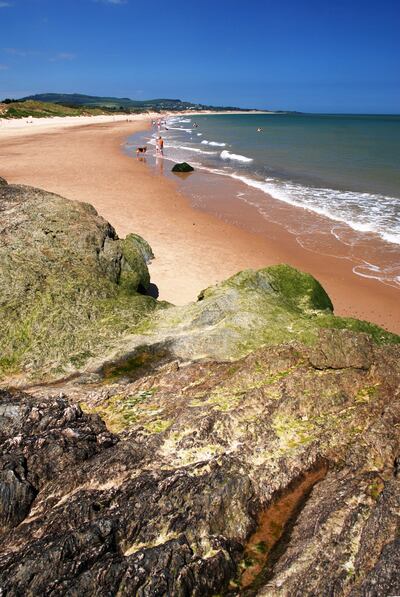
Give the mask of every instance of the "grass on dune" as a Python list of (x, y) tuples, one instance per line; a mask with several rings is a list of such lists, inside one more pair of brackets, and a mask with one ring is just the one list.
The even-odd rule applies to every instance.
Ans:
[(111, 108), (86, 106), (79, 106), (71, 107), (58, 104), (29, 100), (21, 102), (14, 102), (7, 104), (0, 104), (0, 114), (2, 118), (10, 119), (34, 117), (38, 118), (53, 117), (57, 116), (61, 117), (70, 116), (90, 116), (110, 114), (115, 114), (120, 112)]

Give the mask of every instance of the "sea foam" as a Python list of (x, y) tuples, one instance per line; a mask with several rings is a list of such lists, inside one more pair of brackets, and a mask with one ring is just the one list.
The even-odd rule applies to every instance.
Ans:
[(249, 186), (260, 190), (274, 198), (294, 206), (309, 210), (335, 221), (344, 223), (357, 232), (376, 234), (388, 243), (400, 244), (400, 235), (396, 229), (387, 229), (390, 225), (379, 219), (372, 221), (368, 219), (368, 214), (372, 208), (365, 213), (359, 215), (359, 219), (355, 220), (352, 211), (352, 205), (358, 204), (361, 196), (372, 206), (380, 202), (394, 205), (397, 199), (393, 198), (364, 193), (360, 194), (352, 191), (343, 191), (327, 188), (307, 187), (293, 182), (285, 181), (285, 182), (270, 178), (259, 180), (233, 172), (226, 174), (238, 180)]
[(206, 144), (212, 146), (219, 146), (223, 147), (226, 146), (226, 143), (221, 142), (217, 142), (205, 140), (201, 141), (202, 144)]
[(226, 160), (230, 160), (242, 162), (244, 163), (248, 163), (253, 161), (253, 159), (242, 155), (230, 153), (229, 151), (225, 150), (223, 150), (220, 154), (221, 159)]
[(204, 151), (198, 148), (192, 147), (182, 146), (178, 146), (170, 145), (170, 147), (174, 147), (174, 148), (192, 152), (199, 153), (207, 155), (216, 155), (217, 152), (209, 151)]

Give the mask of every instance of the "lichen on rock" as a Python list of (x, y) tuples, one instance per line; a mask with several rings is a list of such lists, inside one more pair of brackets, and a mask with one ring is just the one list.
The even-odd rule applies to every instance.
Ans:
[[(400, 346), (376, 346), (367, 335), (337, 330), (320, 335), (313, 347), (289, 344), (262, 348), (235, 362), (170, 363), (134, 381), (90, 384), (65, 383), (69, 398), (49, 396), (49, 387), (33, 390), (34, 395), (0, 392), (0, 441), (4, 474), (0, 478), (0, 511), (5, 521), (0, 533), (0, 585), (7, 594), (53, 594), (166, 595), (291, 595), (298, 596), (331, 595), (346, 596), (394, 594), (398, 591), (398, 542), (399, 482), (394, 466), (399, 450)], [(339, 364), (328, 352), (332, 339), (335, 346), (352, 345), (351, 360)], [(98, 417), (103, 415), (110, 428), (119, 431), (116, 438)], [(9, 470), (16, 476), (11, 484)], [(84, 404), (84, 413), (76, 403)]]

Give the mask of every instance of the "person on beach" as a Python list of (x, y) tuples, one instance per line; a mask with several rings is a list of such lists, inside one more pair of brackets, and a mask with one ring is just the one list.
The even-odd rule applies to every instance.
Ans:
[(160, 136), (159, 136), (156, 142), (156, 153), (162, 156), (163, 156), (164, 141), (162, 137)]

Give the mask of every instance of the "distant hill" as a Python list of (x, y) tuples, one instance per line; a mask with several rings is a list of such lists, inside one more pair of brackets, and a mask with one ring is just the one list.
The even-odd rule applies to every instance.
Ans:
[(76, 106), (97, 107), (115, 110), (128, 110), (133, 112), (137, 111), (152, 110), (163, 110), (178, 111), (192, 109), (210, 109), (218, 111), (221, 110), (233, 110), (242, 111), (238, 108), (229, 106), (212, 106), (201, 104), (197, 104), (176, 99), (165, 99), (165, 98), (146, 100), (133, 100), (129, 98), (121, 98), (102, 96), (92, 96), (80, 94), (69, 94), (45, 93), (25, 97), (18, 101), (31, 100), (76, 107)]

